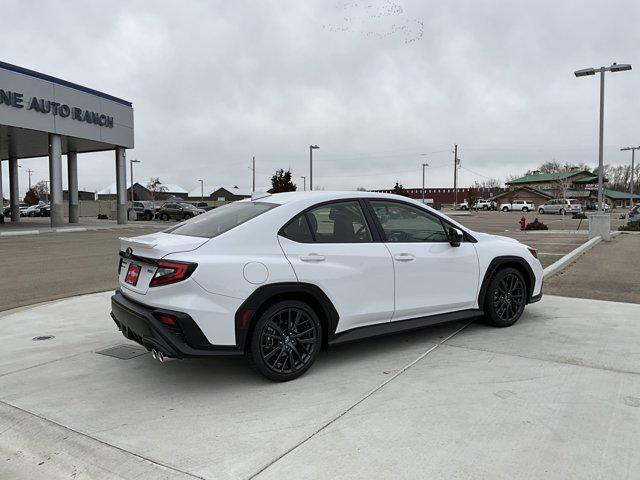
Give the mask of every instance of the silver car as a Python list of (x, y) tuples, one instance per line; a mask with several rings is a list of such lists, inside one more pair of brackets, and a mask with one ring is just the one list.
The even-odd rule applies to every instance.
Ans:
[(538, 214), (553, 213), (563, 214), (568, 213), (573, 214), (582, 212), (582, 207), (578, 200), (572, 199), (557, 199), (553, 200), (549, 200), (538, 208)]

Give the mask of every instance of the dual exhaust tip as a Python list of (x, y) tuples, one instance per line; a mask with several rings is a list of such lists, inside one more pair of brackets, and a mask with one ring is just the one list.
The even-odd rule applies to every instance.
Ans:
[(162, 352), (152, 348), (151, 352), (152, 358), (159, 361), (159, 362), (164, 363), (175, 360), (175, 359), (176, 358), (172, 357), (165, 356)]

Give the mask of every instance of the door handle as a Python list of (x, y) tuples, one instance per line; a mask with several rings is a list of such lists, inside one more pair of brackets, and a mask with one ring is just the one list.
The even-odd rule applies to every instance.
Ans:
[(397, 261), (402, 262), (407, 262), (415, 260), (416, 257), (412, 254), (408, 253), (402, 253), (394, 255), (394, 259)]
[(300, 260), (306, 262), (320, 262), (325, 260), (325, 256), (314, 253), (309, 253), (311, 254), (300, 256)]

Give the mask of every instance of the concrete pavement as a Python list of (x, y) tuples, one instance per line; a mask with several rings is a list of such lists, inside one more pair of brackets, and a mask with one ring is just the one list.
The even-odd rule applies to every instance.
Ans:
[[(321, 356), (308, 374), (293, 382), (275, 385), (250, 371), (242, 359), (185, 360), (160, 365), (147, 354), (126, 360), (95, 354), (96, 350), (125, 342), (108, 316), (108, 294), (102, 293), (57, 301), (0, 317), (0, 478), (270, 478), (632, 478), (640, 469), (637, 446), (640, 442), (640, 332), (637, 322), (640, 305), (546, 296), (540, 303), (529, 306), (520, 322), (509, 329), (493, 329), (480, 324), (454, 324), (336, 348)], [(55, 339), (33, 342), (32, 337), (55, 334)]]

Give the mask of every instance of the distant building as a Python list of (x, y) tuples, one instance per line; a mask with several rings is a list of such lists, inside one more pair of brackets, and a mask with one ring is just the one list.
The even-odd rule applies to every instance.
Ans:
[[(147, 200), (164, 201), (169, 199), (176, 200), (187, 200), (188, 194), (187, 190), (175, 184), (163, 184), (161, 185), (167, 189), (165, 191), (153, 194), (154, 193), (141, 184), (136, 182), (133, 186), (134, 198), (135, 201)], [(116, 184), (114, 183), (96, 193), (96, 200), (116, 200)], [(127, 200), (131, 201), (131, 186), (127, 190)]]
[(569, 171), (549, 173), (543, 173), (537, 172), (506, 182), (506, 185), (511, 189), (522, 187), (532, 188), (543, 192), (552, 196), (552, 198), (567, 197), (585, 200), (589, 198), (593, 189), (597, 190), (598, 177), (592, 173), (586, 170), (575, 169)]
[[(87, 200), (94, 200), (95, 198), (95, 194), (94, 192), (78, 190), (78, 200), (86, 201)], [(68, 190), (63, 190), (63, 199), (64, 201), (68, 201), (69, 197)]]
[[(424, 195), (425, 199), (437, 204), (453, 204), (455, 199), (455, 192), (453, 188), (424, 188)], [(474, 193), (477, 198), (489, 198), (505, 191), (505, 188), (480, 188), (474, 189)], [(405, 188), (406, 196), (421, 201), (423, 194), (422, 188)], [(457, 188), (457, 198), (458, 204), (466, 200), (469, 194), (470, 188)], [(383, 193), (394, 193), (393, 189), (370, 190), (369, 191)]]
[(251, 197), (252, 193), (250, 189), (239, 188), (238, 186), (206, 186), (202, 187), (199, 185), (188, 193), (188, 201), (199, 201), (201, 200), (207, 202), (229, 202)]

